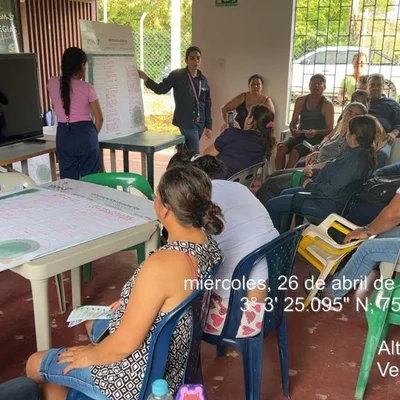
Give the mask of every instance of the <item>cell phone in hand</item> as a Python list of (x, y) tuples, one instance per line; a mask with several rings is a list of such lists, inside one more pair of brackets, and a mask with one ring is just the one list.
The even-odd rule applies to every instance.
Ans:
[(305, 147), (311, 151), (313, 151), (314, 146), (312, 145), (308, 142), (304, 140), (302, 143)]
[(230, 110), (227, 114), (227, 119), (228, 125), (230, 128), (234, 127), (234, 113), (231, 111)]

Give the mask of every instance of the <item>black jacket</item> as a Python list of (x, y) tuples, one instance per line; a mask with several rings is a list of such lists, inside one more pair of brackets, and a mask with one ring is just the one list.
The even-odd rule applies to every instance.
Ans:
[(372, 100), (370, 104), (369, 113), (377, 118), (382, 125), (387, 134), (395, 129), (400, 130), (400, 107), (399, 103), (395, 100), (391, 98), (386, 97), (382, 97), (376, 100)]
[[(313, 171), (312, 181), (305, 186), (305, 191), (308, 191), (315, 195), (332, 198), (332, 201), (337, 204), (337, 209), (329, 212), (337, 212), (343, 208), (349, 196), (357, 190), (368, 176), (369, 172), (367, 150), (360, 146), (353, 148), (346, 146), (345, 150), (335, 158), (330, 160), (322, 169)], [(323, 208), (324, 201), (320, 200), (319, 202)]]
[[(197, 115), (197, 103), (190, 81), (189, 73), (187, 68), (173, 70), (161, 83), (157, 84), (152, 79), (148, 78), (146, 86), (157, 94), (167, 94), (173, 87), (176, 108), (175, 109), (172, 124), (180, 128), (189, 129), (194, 128)], [(212, 129), (211, 104), (210, 89), (206, 77), (198, 70), (202, 88), (199, 100), (200, 110), (199, 109), (200, 119), (197, 125), (201, 127)]]

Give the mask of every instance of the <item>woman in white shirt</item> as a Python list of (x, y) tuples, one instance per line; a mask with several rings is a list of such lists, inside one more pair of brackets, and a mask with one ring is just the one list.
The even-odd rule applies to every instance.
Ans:
[[(272, 222), (268, 213), (262, 204), (247, 187), (239, 183), (216, 179), (212, 179), (223, 172), (224, 164), (215, 157), (210, 155), (201, 156), (191, 151), (184, 151), (174, 155), (171, 159), (167, 169), (175, 165), (190, 164), (206, 172), (212, 180), (212, 201), (219, 205), (225, 218), (224, 230), (214, 238), (220, 246), (223, 255), (224, 261), (216, 275), (205, 332), (211, 334), (219, 335), (224, 325), (229, 301), (232, 275), (240, 260), (258, 248), (274, 239), (279, 235)], [(253, 268), (249, 278), (259, 283), (258, 287), (247, 291), (247, 298), (256, 298), (257, 302), (247, 311), (243, 314), (237, 337), (254, 336), (260, 332), (264, 309), (264, 303), (267, 296), (268, 272), (267, 260), (263, 259)]]

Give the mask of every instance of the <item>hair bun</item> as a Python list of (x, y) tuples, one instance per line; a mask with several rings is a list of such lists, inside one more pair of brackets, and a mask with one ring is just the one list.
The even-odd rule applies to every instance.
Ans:
[(215, 235), (217, 235), (221, 233), (224, 227), (223, 216), (221, 208), (216, 204), (209, 200), (207, 203), (208, 207), (204, 209), (204, 214), (202, 217), (202, 226), (206, 232)]
[(210, 200), (206, 200), (198, 204), (198, 205), (195, 212), (194, 212), (192, 217), (193, 221), (193, 225), (199, 228), (203, 228), (203, 219), (209, 209), (213, 204)]

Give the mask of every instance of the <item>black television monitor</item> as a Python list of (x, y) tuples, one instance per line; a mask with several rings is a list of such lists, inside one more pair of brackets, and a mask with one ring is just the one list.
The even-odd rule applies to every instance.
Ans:
[(0, 146), (3, 146), (43, 136), (43, 126), (41, 115), (40, 96), (39, 91), (36, 54), (22, 53), (20, 54), (0, 54)]

